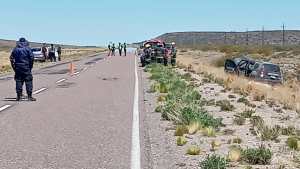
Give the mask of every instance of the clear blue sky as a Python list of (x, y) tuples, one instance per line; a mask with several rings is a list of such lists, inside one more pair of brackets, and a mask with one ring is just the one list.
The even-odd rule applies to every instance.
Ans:
[(0, 11), (1, 20), (0, 23), (0, 38), (5, 39), (17, 39), (18, 37), (23, 36), (32, 41), (61, 43), (85, 45), (105, 45), (110, 41), (117, 41), (135, 42), (151, 38), (167, 32), (180, 31), (234, 31), (255, 30), (259, 29), (263, 26), (267, 29), (279, 29), (283, 22), (287, 25), (287, 29), (300, 29), (300, 0), (52, 0), (48, 1), (36, 0), (1, 0)]

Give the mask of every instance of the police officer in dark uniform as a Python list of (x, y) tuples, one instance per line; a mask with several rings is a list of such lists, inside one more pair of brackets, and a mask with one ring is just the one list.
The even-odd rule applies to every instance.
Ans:
[(112, 56), (115, 56), (115, 50), (116, 48), (114, 43), (113, 43), (111, 48), (112, 52)]
[(123, 45), (124, 53), (124, 55), (127, 56), (127, 44), (125, 42)]
[(122, 56), (123, 45), (119, 42), (118, 46), (119, 56)]
[(36, 99), (32, 97), (33, 84), (33, 80), (32, 71), (34, 60), (34, 56), (29, 46), (29, 42), (24, 38), (20, 38), (12, 52), (10, 57), (11, 65), (15, 73), (16, 89), (17, 97), (16, 101), (20, 101), (22, 96), (22, 91), (24, 82), (25, 82), (27, 94), (28, 96), (28, 101), (36, 101)]

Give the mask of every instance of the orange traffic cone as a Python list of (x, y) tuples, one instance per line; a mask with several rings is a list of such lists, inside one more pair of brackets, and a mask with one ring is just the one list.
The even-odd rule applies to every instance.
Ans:
[(73, 62), (70, 62), (69, 68), (69, 72), (71, 76), (74, 74), (74, 66)]

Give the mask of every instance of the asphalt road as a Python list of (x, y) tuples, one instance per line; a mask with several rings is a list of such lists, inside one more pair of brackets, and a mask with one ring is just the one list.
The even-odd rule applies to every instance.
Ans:
[[(41, 169), (131, 169), (132, 158), (132, 149), (133, 117), (133, 110), (135, 91), (135, 56), (132, 54), (126, 57), (119, 57), (119, 56), (108, 58), (104, 55), (91, 57), (75, 62), (76, 68), (76, 75), (72, 76), (68, 74), (68, 64), (60, 64), (37, 70), (34, 71), (34, 87), (36, 94), (37, 102), (29, 102), (25, 101), (18, 103), (12, 100), (15, 96), (14, 81), (11, 75), (0, 77), (0, 168), (11, 169), (26, 169), (24, 168)], [(146, 168), (147, 164), (145, 157), (146, 151), (144, 148), (143, 133), (141, 133), (142, 168)], [(143, 128), (142, 123), (138, 127)]]

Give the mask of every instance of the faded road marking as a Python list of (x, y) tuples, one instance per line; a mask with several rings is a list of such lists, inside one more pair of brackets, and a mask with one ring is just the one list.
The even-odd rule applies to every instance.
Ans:
[(5, 105), (1, 107), (0, 108), (0, 112), (4, 111), (4, 110), (9, 108), (10, 107), (12, 106), (10, 105)]
[(139, 122), (139, 88), (137, 68), (137, 64), (136, 57), (135, 58), (135, 65), (134, 63), (135, 69), (135, 86), (134, 95), (133, 114), (132, 135), (131, 155), (131, 169), (140, 169), (141, 167), (140, 147), (140, 134), (139, 127), (140, 129)]
[(57, 81), (56, 84), (66, 81), (66, 79), (61, 79)]
[(48, 89), (46, 88), (42, 88), (38, 90), (32, 93), (35, 95), (44, 91)]
[(76, 72), (72, 75), (77, 75), (81, 72)]

